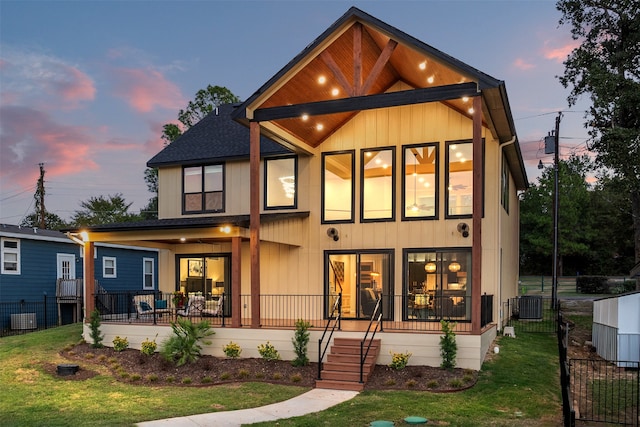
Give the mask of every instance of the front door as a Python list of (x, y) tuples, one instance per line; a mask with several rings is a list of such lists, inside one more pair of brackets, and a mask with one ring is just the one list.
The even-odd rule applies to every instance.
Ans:
[(57, 256), (57, 279), (76, 279), (75, 264), (75, 255), (71, 254), (67, 254), (59, 253)]
[(392, 303), (391, 281), (392, 273), (392, 251), (367, 251), (341, 252), (327, 252), (325, 256), (327, 269), (326, 279), (327, 311), (324, 315), (328, 316), (338, 295), (342, 295), (342, 316), (346, 319), (355, 319), (370, 320), (375, 308), (378, 299), (381, 299), (382, 312), (385, 318), (390, 315)]

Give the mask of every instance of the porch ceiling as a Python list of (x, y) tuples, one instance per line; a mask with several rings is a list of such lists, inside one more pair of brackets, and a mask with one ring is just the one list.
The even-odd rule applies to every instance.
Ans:
[[(292, 150), (300, 152), (311, 152), (362, 110), (430, 102), (440, 102), (470, 118), (475, 114), (482, 114), (483, 125), (489, 128), (494, 136), (502, 142), (511, 141), (516, 135), (503, 82), (481, 72), (381, 21), (353, 7), (241, 105), (232, 116), (243, 123), (261, 121), (261, 132)], [(519, 187), (527, 184), (523, 168), (514, 163), (514, 170)], [(472, 109), (471, 96), (482, 96), (482, 111), (476, 113)], [(396, 91), (398, 82), (409, 86), (410, 90)]]

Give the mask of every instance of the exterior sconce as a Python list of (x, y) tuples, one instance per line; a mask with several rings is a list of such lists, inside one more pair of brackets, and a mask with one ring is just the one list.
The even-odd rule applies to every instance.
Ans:
[(469, 225), (466, 223), (460, 223), (457, 225), (457, 229), (459, 233), (460, 232), (464, 238), (470, 237), (469, 236)]
[(339, 239), (339, 233), (337, 229), (332, 227), (327, 229), (327, 235), (335, 241), (338, 241)]

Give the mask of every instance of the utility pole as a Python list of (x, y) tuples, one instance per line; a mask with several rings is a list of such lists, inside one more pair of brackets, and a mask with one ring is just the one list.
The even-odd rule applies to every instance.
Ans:
[(39, 196), (39, 200), (37, 199), (39, 203), (40, 229), (46, 229), (46, 225), (45, 216), (46, 212), (44, 202), (45, 189), (44, 188), (44, 176), (45, 172), (44, 167), (44, 163), (39, 163), (40, 172), (40, 176), (38, 182), (38, 187), (37, 192)]
[[(545, 138), (545, 154), (554, 154), (554, 183), (553, 216), (553, 244), (552, 267), (552, 308), (557, 309), (557, 303), (558, 276), (559, 262), (559, 214), (559, 136), (560, 124), (562, 113), (559, 111), (555, 121), (555, 131)], [(537, 168), (542, 169), (542, 162), (541, 160)]]

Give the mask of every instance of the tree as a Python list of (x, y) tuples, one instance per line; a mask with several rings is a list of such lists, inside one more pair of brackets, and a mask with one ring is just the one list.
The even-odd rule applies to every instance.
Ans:
[[(566, 160), (561, 160), (559, 164), (560, 200), (559, 219), (559, 265), (558, 274), (562, 276), (564, 266), (572, 273), (580, 271), (582, 263), (589, 252), (589, 242), (592, 237), (591, 221), (588, 215), (590, 196), (586, 176), (590, 168), (589, 158), (573, 156)], [(550, 273), (552, 264), (553, 238), (553, 196), (555, 179), (553, 168), (551, 165), (544, 170), (537, 184), (531, 184), (529, 190), (522, 195), (520, 204), (521, 210), (520, 232), (521, 238), (520, 249), (522, 271), (531, 274)], [(572, 261), (569, 265), (565, 265), (566, 258)]]
[[(61, 217), (54, 213), (47, 211), (45, 214), (45, 229), (54, 230), (59, 230), (68, 227), (68, 225)], [(27, 216), (21, 221), (20, 226), (32, 228), (41, 226), (41, 216), (37, 209), (35, 211)]]
[[(197, 92), (193, 101), (189, 101), (187, 108), (179, 111), (178, 120), (182, 126), (182, 131), (179, 126), (173, 123), (168, 123), (163, 126), (163, 132), (161, 138), (165, 141), (165, 146), (170, 144), (182, 135), (182, 133), (197, 123), (216, 108), (223, 104), (240, 102), (240, 99), (225, 87), (208, 85), (206, 89), (202, 89)], [(148, 190), (154, 194), (140, 214), (144, 219), (152, 219), (157, 218), (157, 211), (158, 205), (157, 194), (158, 190), (157, 186), (158, 172), (157, 168), (146, 168), (144, 180), (147, 184)]]
[[(572, 86), (568, 101), (571, 107), (581, 95), (588, 94), (592, 104), (585, 117), (590, 137), (590, 149), (596, 153), (596, 161), (599, 166), (606, 168), (630, 197), (633, 224), (635, 261), (640, 262), (640, 4), (635, 0), (622, 0), (614, 2), (606, 0), (559, 0), (556, 7), (562, 14), (560, 24), (570, 24), (573, 40), (580, 40), (580, 45), (572, 51), (566, 61), (564, 74), (559, 81), (566, 87)], [(640, 290), (640, 279), (636, 283)]]
[(140, 216), (135, 214), (129, 213), (128, 210), (132, 203), (127, 204), (121, 193), (113, 196), (109, 195), (106, 199), (104, 196), (92, 197), (89, 200), (81, 202), (81, 210), (75, 211), (72, 220), (73, 224), (77, 227), (81, 226), (114, 223), (128, 222), (140, 220)]

